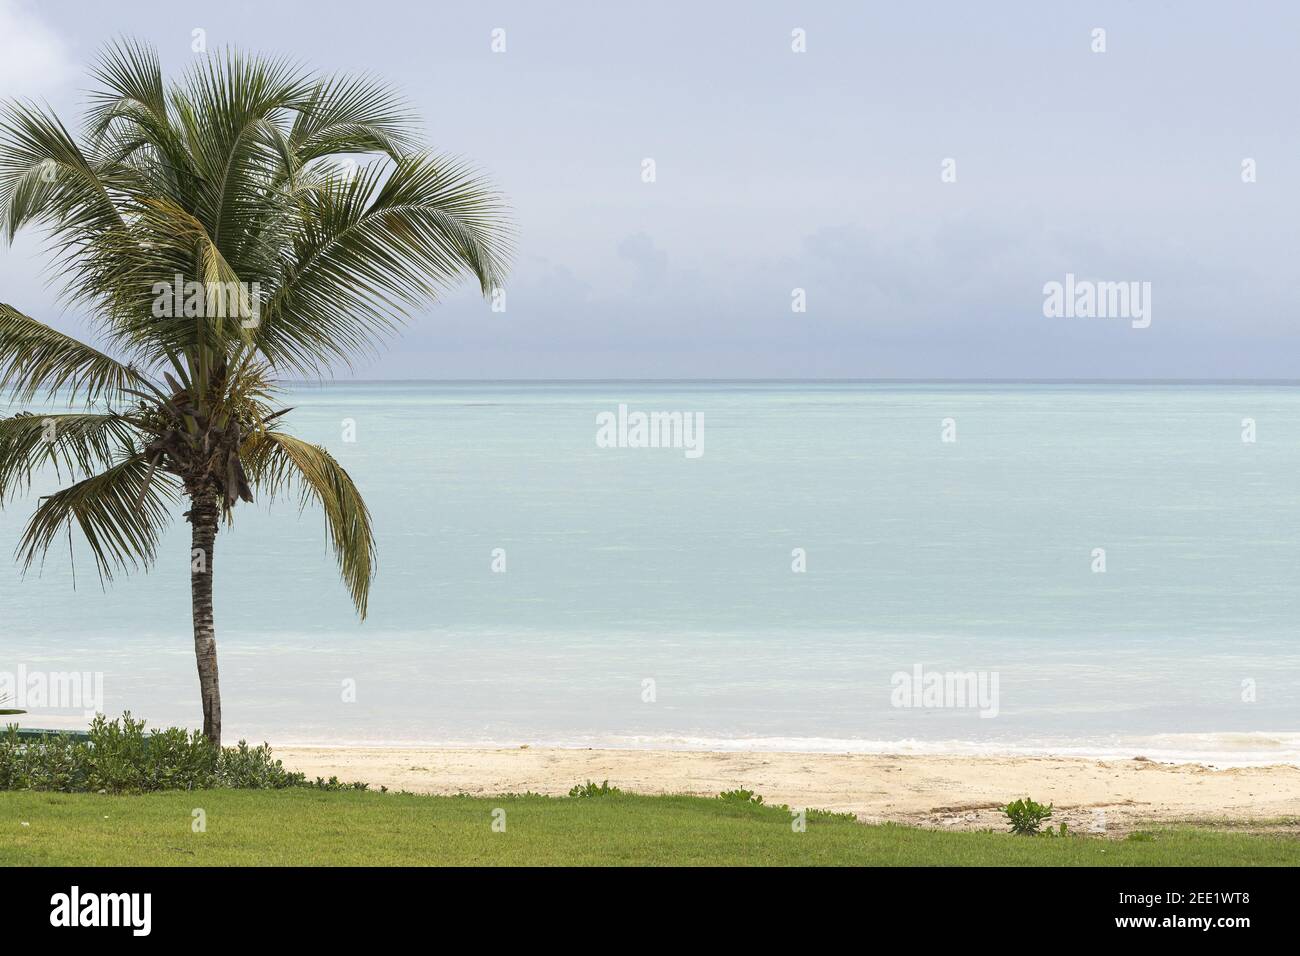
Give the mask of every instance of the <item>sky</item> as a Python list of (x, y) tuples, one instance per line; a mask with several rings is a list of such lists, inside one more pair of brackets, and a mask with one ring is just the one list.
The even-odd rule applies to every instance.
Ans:
[[(361, 379), (858, 378), (1300, 379), (1300, 117), (1294, 102), (1300, 83), (1300, 3), (760, 2), (677, 3), (205, 2), (0, 2), (0, 95), (43, 97), (72, 125), (80, 125), (89, 64), (106, 41), (123, 34), (154, 43), (169, 73), (193, 63), (195, 29), (211, 51), (227, 46), (293, 57), (318, 70), (368, 72), (392, 81), (422, 117), (429, 146), (466, 157), (492, 176), (511, 201), (519, 242), (501, 313), (467, 287), (421, 315), (377, 358), (347, 374)], [(0, 251), (0, 300), (79, 335), (84, 317), (59, 311), (38, 235)], [(1120, 317), (1044, 315), (1045, 284), (1078, 281), (1149, 283), (1149, 326)]]

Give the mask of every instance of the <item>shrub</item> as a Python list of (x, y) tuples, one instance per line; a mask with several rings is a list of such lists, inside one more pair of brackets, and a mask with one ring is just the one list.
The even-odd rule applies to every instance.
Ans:
[[(145, 731), (145, 720), (134, 720), (128, 712), (119, 719), (110, 721), (101, 715), (92, 722), (87, 740), (75, 740), (63, 734), (32, 741), (19, 739), (17, 726), (9, 726), (0, 738), (0, 790), (127, 793), (218, 788), (275, 789), (309, 785), (303, 774), (287, 771), (266, 744), (251, 748), (244, 740), (234, 747), (218, 748), (199, 732), (173, 728)], [(365, 784), (342, 784), (334, 778), (314, 784), (322, 790), (365, 789)]]
[(857, 818), (856, 814), (849, 812), (832, 811), (823, 809), (813, 808), (807, 808), (805, 812), (807, 821), (826, 820), (836, 820), (857, 823)]
[(598, 785), (588, 779), (585, 785), (576, 785), (569, 791), (568, 796), (572, 798), (591, 798), (621, 794), (621, 790), (616, 787), (611, 787), (607, 779)]
[(763, 804), (763, 797), (750, 790), (742, 788), (721, 792), (718, 797), (719, 800), (730, 802), (735, 802), (759, 805)]
[(1023, 835), (1037, 835), (1043, 822), (1052, 816), (1052, 805), (1044, 806), (1027, 797), (1007, 805), (1003, 810), (1009, 819), (1011, 831), (1016, 834)]
[(336, 776), (332, 776), (327, 780), (318, 776), (313, 783), (307, 785), (319, 790), (330, 792), (359, 791), (365, 791), (369, 789), (369, 784), (362, 782), (341, 782)]

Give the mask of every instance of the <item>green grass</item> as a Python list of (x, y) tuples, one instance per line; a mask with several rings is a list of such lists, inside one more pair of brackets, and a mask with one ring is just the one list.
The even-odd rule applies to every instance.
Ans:
[[(0, 865), (591, 865), (1140, 865), (1300, 865), (1300, 839), (1286, 834), (1246, 834), (1197, 829), (1154, 830), (1138, 840), (1111, 840), (1098, 837), (1017, 837), (1002, 833), (950, 833), (895, 826), (869, 826), (842, 819), (809, 819), (805, 833), (792, 832), (789, 813), (781, 809), (688, 797), (610, 796), (588, 799), (438, 797), (367, 792), (329, 793), (302, 789), (285, 791), (218, 790), (125, 796), (20, 792), (0, 793)], [(193, 810), (205, 810), (207, 832), (192, 832)], [(506, 832), (492, 831), (495, 808), (505, 809)]]

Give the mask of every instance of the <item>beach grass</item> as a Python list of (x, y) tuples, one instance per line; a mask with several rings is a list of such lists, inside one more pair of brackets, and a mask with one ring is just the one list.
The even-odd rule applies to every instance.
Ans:
[[(809, 816), (805, 832), (794, 832), (788, 810), (692, 797), (616, 795), (580, 800), (531, 796), (453, 797), (367, 792), (324, 792), (304, 788), (280, 791), (213, 790), (116, 796), (35, 792), (0, 792), (0, 865), (342, 865), (1032, 865), (1219, 866), (1300, 864), (1300, 838), (1289, 834), (1236, 833), (1207, 828), (1152, 829), (1131, 840), (1084, 836), (1021, 837), (999, 832), (944, 832), (893, 825), (867, 825), (839, 817)], [(195, 833), (198, 818), (207, 829)]]

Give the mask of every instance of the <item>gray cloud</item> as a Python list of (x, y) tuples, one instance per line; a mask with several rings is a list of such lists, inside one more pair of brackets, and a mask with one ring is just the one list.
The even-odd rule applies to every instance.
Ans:
[[(1035, 3), (882, 8), (827, 7), (797, 12), (780, 3), (584, 8), (582, 14), (521, 3), (500, 3), (491, 13), (375, 0), (372, 17), (351, 23), (347, 45), (337, 43), (327, 2), (308, 20), (274, 6), (204, 8), (209, 42), (294, 54), (320, 68), (378, 70), (406, 88), (436, 145), (475, 158), (499, 180), (517, 210), (521, 248), (502, 315), (465, 290), (417, 320), (392, 352), (357, 371), (362, 377), (860, 376), (929, 377), (1296, 377), (1300, 343), (1294, 251), (1300, 238), (1300, 141), (1290, 100), (1300, 69), (1289, 46), (1300, 27), (1300, 10), (1278, 1), (1253, 5), (1250, 16), (1226, 16), (1216, 4), (1096, 4), (1087, 17)], [(80, 57), (120, 32), (153, 40), (170, 69), (188, 65), (192, 14), (157, 1), (111, 10), (53, 0), (40, 9)], [(1147, 331), (1098, 320), (1048, 320), (1041, 315), (1042, 285), (1067, 273), (1153, 282), (1155, 317)], [(0, 298), (41, 314), (51, 296), (31, 280), (31, 259), (24, 250), (0, 255)], [(508, 29), (509, 53), (492, 55), (487, 38), (495, 25)], [(1089, 52), (1089, 30), (1099, 23), (1108, 29), (1109, 52)], [(790, 53), (789, 32), (795, 24), (808, 30), (808, 54)], [(1242, 184), (1238, 170), (1245, 155), (1259, 162), (1259, 182)], [(794, 287), (807, 289), (809, 312), (789, 311)], [(658, 181), (640, 182), (640, 160), (656, 158)], [(940, 182), (940, 162), (956, 158), (958, 182)]]

